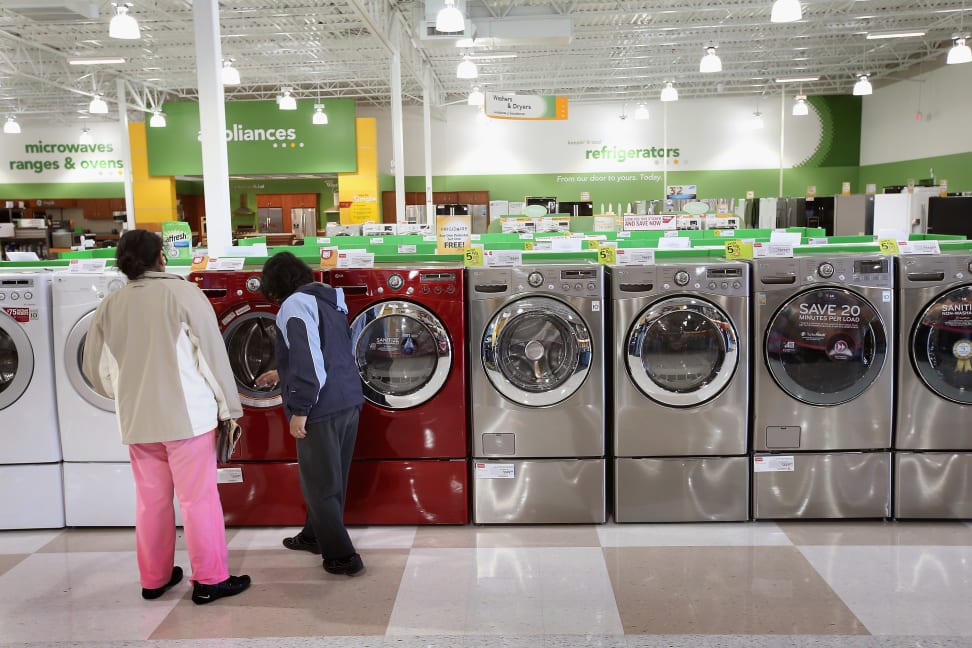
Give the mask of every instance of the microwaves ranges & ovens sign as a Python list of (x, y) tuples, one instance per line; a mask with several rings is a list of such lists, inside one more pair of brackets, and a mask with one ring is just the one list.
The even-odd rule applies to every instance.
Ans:
[(45, 127), (41, 129), (25, 125), (20, 135), (5, 134), (0, 145), (0, 183), (74, 183), (123, 182), (126, 169), (121, 153), (122, 129), (118, 124), (92, 124), (86, 126), (87, 132), (82, 142), (82, 128), (67, 128)]

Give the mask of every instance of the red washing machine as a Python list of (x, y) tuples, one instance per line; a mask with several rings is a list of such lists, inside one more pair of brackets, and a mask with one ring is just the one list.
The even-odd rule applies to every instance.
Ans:
[(325, 280), (336, 288), (342, 288), (348, 305), (356, 358), (366, 399), (361, 415), (347, 495), (345, 518), (346, 524), (465, 524), (469, 521), (464, 279), (462, 268), (385, 268), (331, 269)]
[(303, 525), (306, 509), (300, 488), (296, 459), (296, 446), (282, 407), (279, 387), (261, 388), (255, 385), (256, 377), (271, 369), (276, 369), (274, 344), (276, 335), (275, 317), (278, 309), (260, 294), (261, 272), (254, 270), (244, 271), (211, 271), (190, 273), (189, 279), (202, 289), (212, 304), (226, 345), (244, 413), (239, 421), (243, 434), (230, 463), (219, 467), (219, 487), (226, 525)]

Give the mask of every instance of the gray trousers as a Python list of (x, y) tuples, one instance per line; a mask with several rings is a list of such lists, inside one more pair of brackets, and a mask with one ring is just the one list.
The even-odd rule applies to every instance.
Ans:
[(326, 420), (310, 422), (306, 426), (307, 437), (296, 441), (300, 483), (307, 508), (307, 519), (302, 533), (307, 540), (316, 539), (324, 559), (344, 559), (356, 552), (343, 521), (347, 483), (357, 432), (360, 407), (354, 407), (341, 411)]

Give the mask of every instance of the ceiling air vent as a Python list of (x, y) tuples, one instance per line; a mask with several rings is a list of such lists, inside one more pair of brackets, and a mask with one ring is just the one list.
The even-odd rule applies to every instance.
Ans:
[(14, 13), (38, 22), (50, 23), (73, 22), (81, 20), (91, 20), (99, 17), (98, 5), (94, 2), (79, 0), (14, 0), (0, 3), (0, 7)]

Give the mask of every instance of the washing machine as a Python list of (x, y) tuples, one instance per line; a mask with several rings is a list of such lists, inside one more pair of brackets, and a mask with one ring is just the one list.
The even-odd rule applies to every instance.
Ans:
[(761, 258), (753, 261), (753, 320), (759, 345), (754, 369), (753, 464), (753, 512), (755, 518), (882, 518), (890, 517), (891, 487), (891, 436), (893, 421), (893, 379), (894, 278), (892, 257), (864, 254), (820, 255), (791, 258)]
[(972, 254), (967, 252), (929, 256), (903, 256), (898, 259), (898, 382), (895, 444), (894, 503), (895, 518), (972, 518), (972, 496), (968, 486), (972, 479), (972, 433), (968, 427), (972, 410)]
[(345, 518), (347, 524), (466, 524), (469, 520), (467, 405), (465, 331), (464, 276), (463, 267), (400, 267), (330, 270), (325, 282), (343, 290), (349, 313), (354, 351), (365, 398), (360, 419), (353, 463), (348, 484)]
[(189, 277), (206, 295), (214, 309), (225, 344), (243, 408), (243, 415), (238, 421), (244, 432), (229, 463), (218, 468), (218, 479), (225, 520), (228, 525), (303, 525), (306, 511), (299, 483), (296, 448), (283, 408), (279, 386), (259, 387), (255, 384), (256, 377), (276, 367), (275, 357), (276, 319), (278, 308), (261, 295), (261, 270), (245, 270), (239, 271), (207, 271), (190, 273)]
[(508, 267), (467, 268), (471, 416), (473, 521), (479, 523), (602, 523), (606, 520), (604, 322), (604, 274), (601, 266), (550, 263)]
[(616, 522), (679, 522), (748, 520), (749, 516), (749, 316), (749, 265), (743, 262), (685, 261), (645, 266), (615, 266), (608, 268), (613, 336), (613, 393), (614, 517)]
[(64, 526), (64, 511), (60, 445), (55, 394), (52, 341), (50, 275), (42, 273), (0, 274), (0, 529), (58, 528)]

